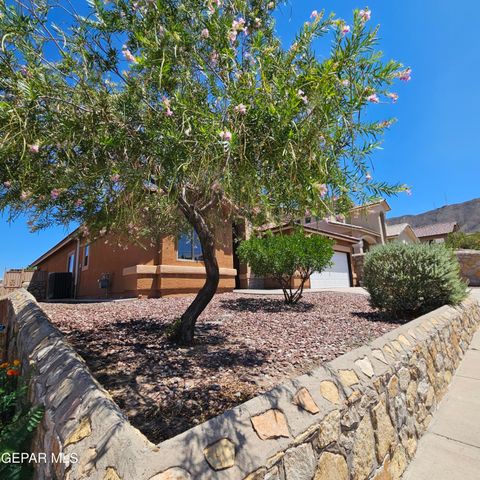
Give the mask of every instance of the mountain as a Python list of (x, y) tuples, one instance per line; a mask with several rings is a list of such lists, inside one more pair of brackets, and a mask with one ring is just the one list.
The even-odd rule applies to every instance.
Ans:
[(414, 227), (418, 227), (436, 223), (457, 222), (461, 231), (468, 232), (475, 232), (480, 231), (480, 197), (466, 202), (456, 204), (448, 205), (416, 215), (405, 215), (388, 219), (387, 223), (392, 225), (402, 223), (407, 223)]

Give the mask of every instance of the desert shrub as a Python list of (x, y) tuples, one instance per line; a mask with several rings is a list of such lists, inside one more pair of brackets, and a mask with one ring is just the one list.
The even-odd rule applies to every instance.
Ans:
[(26, 400), (28, 388), (26, 383), (20, 374), (20, 362), (16, 360), (12, 363), (7, 362), (0, 364), (0, 479), (21, 480), (31, 479), (33, 475), (32, 466), (27, 463), (8, 463), (7, 458), (15, 452), (30, 452), (30, 446), (33, 434), (43, 417), (44, 411), (43, 407), (31, 407)]
[(480, 232), (472, 233), (468, 234), (463, 232), (453, 232), (448, 235), (445, 242), (448, 247), (455, 249), (467, 249), (480, 250)]
[(442, 245), (392, 243), (377, 247), (366, 254), (364, 268), (364, 285), (370, 294), (370, 300), (373, 307), (383, 310), (395, 317), (409, 318), (428, 312), (446, 304), (457, 304), (463, 300), (467, 294), (466, 283), (461, 280), (459, 265), (454, 253)]
[[(266, 235), (262, 237), (253, 237), (241, 243), (238, 249), (238, 255), (241, 261), (249, 264), (252, 270), (257, 276), (270, 277), (278, 281), (283, 291), (286, 303), (290, 304), (297, 303), (302, 296), (305, 283), (314, 271), (321, 271), (331, 264), (333, 253), (333, 241), (323, 236), (317, 235), (307, 236), (302, 229), (290, 234)], [(296, 289), (291, 287), (296, 274), (300, 276), (300, 286)]]

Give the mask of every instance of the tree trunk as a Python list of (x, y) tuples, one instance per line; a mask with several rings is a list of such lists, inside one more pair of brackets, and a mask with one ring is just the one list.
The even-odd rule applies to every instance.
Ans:
[(206, 271), (206, 279), (205, 283), (198, 293), (193, 301), (181, 317), (179, 322), (172, 336), (173, 340), (182, 345), (191, 345), (194, 339), (195, 325), (198, 318), (212, 299), (217, 290), (220, 278), (219, 268), (215, 253), (215, 237), (213, 232), (201, 214), (192, 206), (182, 199), (180, 202), (180, 207), (190, 225), (194, 228), (199, 238), (201, 244), (204, 264)]

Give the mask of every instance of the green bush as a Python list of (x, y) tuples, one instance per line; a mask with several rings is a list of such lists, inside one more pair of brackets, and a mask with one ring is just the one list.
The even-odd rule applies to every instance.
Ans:
[(455, 249), (467, 249), (480, 250), (480, 232), (467, 234), (463, 232), (453, 232), (448, 235), (445, 242), (448, 247)]
[[(249, 264), (254, 274), (263, 277), (270, 277), (278, 281), (283, 291), (286, 303), (290, 304), (297, 303), (302, 296), (305, 283), (314, 271), (321, 271), (331, 264), (331, 259), (333, 255), (333, 241), (323, 236), (317, 235), (306, 236), (303, 230), (298, 230), (291, 234), (269, 234), (263, 237), (253, 237), (241, 243), (238, 249), (238, 255), (241, 261)], [(300, 277), (300, 286), (296, 289), (292, 289), (293, 280), (297, 273)]]
[(386, 312), (394, 317), (411, 318), (428, 312), (446, 304), (457, 304), (463, 300), (467, 293), (466, 283), (460, 279), (459, 265), (454, 253), (442, 245), (392, 243), (374, 248), (366, 254), (364, 266), (364, 285), (370, 294), (371, 305)]
[(7, 362), (0, 364), (0, 479), (23, 480), (31, 479), (33, 475), (33, 467), (28, 463), (9, 463), (1, 460), (16, 452), (30, 452), (30, 446), (33, 434), (43, 417), (44, 411), (43, 407), (31, 407), (26, 400), (28, 388), (25, 382), (20, 375), (20, 362), (16, 360), (12, 363)]

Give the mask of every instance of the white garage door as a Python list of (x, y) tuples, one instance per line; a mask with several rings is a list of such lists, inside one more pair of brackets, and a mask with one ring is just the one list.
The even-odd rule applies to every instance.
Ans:
[(333, 265), (321, 272), (315, 272), (311, 275), (310, 280), (311, 288), (319, 288), (342, 287), (350, 287), (350, 277), (348, 261), (348, 254), (340, 252), (335, 252), (332, 259)]

